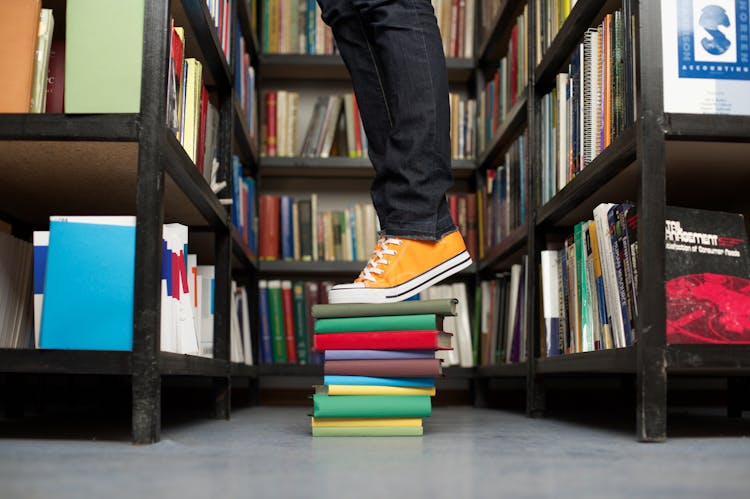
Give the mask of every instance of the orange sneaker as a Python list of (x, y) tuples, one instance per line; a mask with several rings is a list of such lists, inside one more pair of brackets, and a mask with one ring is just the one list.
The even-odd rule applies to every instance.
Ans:
[(420, 240), (382, 236), (371, 258), (354, 283), (333, 286), (330, 290), (328, 296), (329, 303), (385, 303), (402, 301), (469, 266), (472, 261), (459, 231), (454, 231), (438, 241)]

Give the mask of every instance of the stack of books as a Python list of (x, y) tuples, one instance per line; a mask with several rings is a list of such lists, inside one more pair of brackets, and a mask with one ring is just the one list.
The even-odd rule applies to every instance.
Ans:
[(324, 385), (315, 387), (312, 432), (313, 436), (419, 436), (423, 434), (422, 418), (431, 416), (431, 396), (435, 395), (434, 378), (442, 376), (441, 360), (436, 357), (436, 350), (451, 350), (451, 334), (443, 332), (443, 319), (447, 316), (456, 316), (457, 299), (445, 299), (379, 304), (326, 304), (313, 306), (312, 314), (315, 319), (314, 348), (324, 352)]

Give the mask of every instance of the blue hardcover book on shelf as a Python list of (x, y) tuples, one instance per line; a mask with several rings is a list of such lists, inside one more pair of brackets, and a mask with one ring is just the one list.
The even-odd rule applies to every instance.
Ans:
[(242, 229), (240, 222), (241, 219), (240, 212), (242, 204), (241, 202), (240, 185), (242, 173), (242, 165), (238, 156), (233, 156), (232, 171), (232, 195), (233, 199), (232, 208), (232, 223), (241, 233)]
[(362, 376), (330, 375), (324, 377), (324, 385), (357, 385), (380, 386), (417, 387), (431, 387), (435, 386), (433, 378), (390, 378)]
[(94, 350), (132, 350), (134, 279), (135, 263), (135, 217), (52, 217), (45, 279), (40, 342), (40, 348)]
[(294, 259), (294, 247), (293, 220), (293, 197), (285, 195), (281, 197), (280, 213), (281, 233), (281, 241), (282, 259), (286, 260), (290, 260)]
[(257, 236), (256, 232), (257, 228), (256, 219), (256, 185), (255, 180), (251, 177), (243, 177), (242, 181), (244, 182), (247, 187), (247, 211), (246, 215), (247, 227), (245, 230), (248, 235), (248, 247), (253, 254), (257, 254)]

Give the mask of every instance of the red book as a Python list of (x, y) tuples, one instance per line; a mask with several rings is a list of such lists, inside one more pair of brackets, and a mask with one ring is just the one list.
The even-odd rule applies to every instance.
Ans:
[(280, 219), (280, 200), (279, 196), (271, 195), (260, 195), (259, 198), (259, 258), (262, 260), (276, 260), (280, 258), (280, 235), (279, 231)]
[(518, 66), (520, 62), (518, 59), (518, 25), (516, 24), (513, 28), (512, 32), (511, 47), (511, 77), (510, 81), (511, 101), (511, 106), (515, 104), (517, 92), (518, 91), (517, 78)]
[(314, 347), (316, 351), (360, 349), (387, 350), (430, 349), (437, 349), (442, 350), (451, 349), (451, 334), (435, 330), (409, 330), (407, 331), (370, 332), (334, 333), (319, 334), (314, 336)]
[(457, 227), (459, 226), (458, 203), (458, 195), (452, 194), (448, 196), (449, 210), (454, 223)]
[(386, 377), (438, 377), (443, 375), (440, 359), (376, 359), (348, 360), (327, 360), (324, 364), (324, 375), (344, 375)]
[(353, 107), (354, 125), (353, 123), (355, 138), (355, 148), (357, 157), (361, 157), (363, 154), (362, 148), (361, 125), (361, 121), (357, 102), (356, 97), (352, 92)]
[(446, 57), (457, 57), (458, 41), (459, 1), (460, 0), (452, 0), (451, 5), (451, 15), (450, 38), (449, 52)]
[(272, 157), (277, 156), (277, 128), (276, 117), (277, 109), (277, 92), (268, 92), (266, 95), (266, 113), (267, 135), (266, 141), (267, 145), (267, 156)]
[(45, 113), (64, 113), (64, 91), (65, 69), (65, 39), (53, 39), (51, 46), (48, 70), (48, 80)]
[(295, 364), (298, 362), (296, 345), (295, 333), (294, 310), (292, 292), (292, 286), (291, 281), (282, 281), (282, 300), (284, 319), (284, 325), (286, 345), (287, 359), (288, 363)]
[(208, 93), (204, 85), (201, 88), (201, 106), (199, 128), (199, 136), (197, 148), (196, 165), (199, 171), (203, 174), (204, 170), (205, 143), (206, 139), (206, 122), (209, 100)]

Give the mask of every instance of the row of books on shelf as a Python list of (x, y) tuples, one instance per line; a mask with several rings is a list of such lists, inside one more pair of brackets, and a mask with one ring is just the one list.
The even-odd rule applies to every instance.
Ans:
[(472, 58), (474, 54), (475, 34), (475, 0), (431, 0), (443, 42), (444, 56), (451, 58)]
[(541, 103), (541, 118), (542, 136), (540, 198), (542, 203), (546, 202), (578, 173), (588, 165), (621, 134), (635, 122), (635, 89), (633, 65), (630, 59), (634, 51), (627, 33), (628, 27), (625, 16), (619, 10), (605, 16), (602, 23), (586, 31), (582, 42), (573, 52), (568, 70), (557, 75), (555, 88), (543, 97)]
[[(64, 13), (43, 7), (41, 0), (8, 0), (0, 3), (0, 44), (5, 48), (0, 55), (0, 64), (3, 68), (3, 90), (0, 94), (0, 113), (97, 113), (106, 112), (135, 113), (140, 109), (140, 96), (143, 22), (143, 1), (125, 2), (82, 0), (72, 0), (66, 3)], [(54, 25), (56, 14), (65, 24)]]
[[(541, 269), (542, 311), (544, 326), (541, 341), (543, 356), (627, 347), (638, 339), (638, 287), (640, 275), (638, 264), (638, 219), (635, 206), (628, 202), (619, 204), (603, 203), (594, 208), (593, 219), (578, 223), (560, 250), (541, 251)], [(750, 262), (743, 215), (667, 206), (665, 236), (666, 337), (668, 343), (750, 343), (750, 319), (747, 306), (750, 301)]]
[(320, 7), (315, 0), (263, 0), (262, 6), (263, 10), (261, 45), (262, 52), (272, 54), (301, 54), (322, 55), (336, 53), (335, 45), (331, 30), (322, 20)]
[(291, 196), (264, 194), (259, 196), (260, 230), (263, 235), (259, 242), (259, 256), (261, 260), (346, 261), (363, 261), (369, 259), (376, 244), (379, 227), (377, 216), (371, 203), (363, 203), (341, 210), (318, 211), (318, 196), (313, 192), (308, 199), (295, 199)]
[(528, 10), (527, 5), (513, 24), (508, 42), (506, 55), (500, 59), (497, 69), (491, 76), (486, 79), (485, 87), (481, 89), (478, 101), (480, 134), (478, 134), (479, 150), (483, 151), (492, 140), (493, 136), (504, 121), (508, 112), (522, 96), (526, 88), (528, 80), (527, 32)]
[[(237, 22), (232, 23), (234, 8), (234, 0), (205, 0), (210, 15), (216, 32), (221, 49), (227, 61), (231, 61), (232, 53), (231, 38), (233, 25), (237, 26)], [(237, 0), (240, 1), (248, 1), (246, 0)]]
[[(31, 244), (0, 232), (0, 254), (5, 262), (14, 262), (0, 270), (0, 296), (9, 306), (0, 323), (0, 347), (78, 350), (105, 350), (128, 351), (133, 349), (133, 318), (135, 259), (135, 216), (52, 216), (49, 231), (35, 231)], [(160, 341), (162, 351), (212, 357), (214, 341), (214, 266), (197, 264), (197, 256), (188, 252), (188, 228), (180, 224), (164, 224), (162, 245)], [(250, 307), (247, 290), (232, 283), (231, 318), (231, 359), (236, 362), (252, 363)]]
[(459, 315), (456, 298), (440, 300), (425, 300), (383, 304), (323, 304), (313, 305), (311, 314), (314, 321), (314, 349), (324, 353), (323, 369), (324, 375), (323, 385), (314, 386), (312, 429), (313, 436), (419, 436), (423, 433), (422, 418), (431, 414), (431, 396), (435, 396), (435, 378), (443, 376), (442, 361), (439, 353), (451, 348), (452, 335), (443, 331), (445, 320)]
[(571, 10), (577, 2), (577, 0), (534, 0), (536, 17), (535, 22), (535, 49), (536, 59), (535, 63), (538, 65), (541, 61), (546, 51), (550, 46), (569, 15)]
[(258, 124), (258, 110), (255, 69), (251, 64), (250, 57), (246, 47), (245, 37), (237, 36), (237, 48), (235, 56), (235, 78), (234, 87), (236, 95), (241, 107), (247, 125), (250, 138), (254, 140), (257, 136)]
[(243, 166), (238, 157), (234, 155), (233, 159), (232, 176), (232, 197), (231, 220), (233, 225), (237, 230), (245, 243), (252, 254), (257, 254), (258, 246), (258, 212), (256, 188), (256, 180), (252, 177), (243, 175)]
[(357, 103), (353, 93), (319, 96), (316, 100), (302, 143), (298, 141), (298, 127), (299, 93), (279, 90), (265, 93), (264, 106), (261, 112), (261, 128), (262, 136), (261, 155), (273, 157), (319, 157), (342, 156), (355, 158), (367, 156), (367, 138), (363, 128)]
[[(327, 304), (328, 291), (335, 283), (330, 281), (320, 281), (260, 280), (259, 285), (260, 344), (260, 358), (262, 363), (271, 364), (292, 364), (323, 363), (323, 352), (330, 346), (312, 341), (315, 333), (315, 320), (311, 312), (316, 304)], [(435, 285), (419, 295), (416, 299), (429, 300), (449, 300), (457, 297), (459, 313), (454, 317), (447, 317), (429, 329), (449, 333), (453, 336), (452, 350), (439, 353), (437, 357), (443, 360), (446, 365), (459, 365), (463, 367), (473, 367), (475, 363), (475, 349), (470, 322), (466, 283)], [(409, 329), (404, 322), (394, 321), (402, 329)]]
[(484, 177), (479, 179), (477, 193), (479, 218), (478, 222), (480, 258), (491, 248), (503, 242), (513, 230), (526, 222), (527, 187), (526, 182), (526, 159), (528, 152), (527, 132), (523, 132), (509, 147), (504, 156), (500, 165), (486, 170)]
[(521, 264), (512, 264), (510, 271), (500, 273), (490, 280), (483, 280), (478, 289), (477, 308), (480, 312), (478, 327), (479, 356), (478, 364), (483, 366), (524, 362), (527, 358), (526, 304), (528, 299), (528, 272), (527, 260), (525, 255)]

